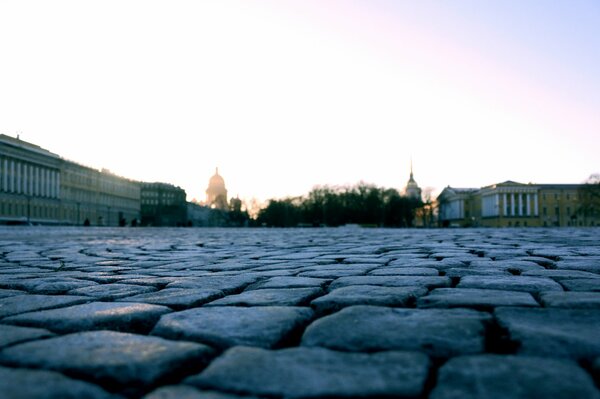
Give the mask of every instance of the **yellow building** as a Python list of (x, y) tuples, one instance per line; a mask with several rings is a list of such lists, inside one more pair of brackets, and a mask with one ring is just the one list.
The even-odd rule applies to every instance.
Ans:
[(582, 199), (581, 191), (584, 185), (578, 184), (524, 184), (511, 181), (507, 181), (477, 189), (458, 189), (446, 187), (438, 197), (439, 209), (439, 225), (446, 226), (523, 227), (554, 227), (577, 226), (591, 226), (600, 225), (600, 221), (597, 216), (584, 215), (581, 211)]
[(87, 221), (90, 225), (116, 226), (120, 224), (129, 223), (140, 218), (140, 183), (113, 174), (106, 170), (99, 171), (67, 160), (38, 146), (19, 139), (0, 134), (0, 224), (82, 224)]

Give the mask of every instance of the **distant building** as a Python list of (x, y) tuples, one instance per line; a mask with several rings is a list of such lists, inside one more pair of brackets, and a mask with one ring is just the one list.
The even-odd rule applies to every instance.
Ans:
[(140, 183), (114, 175), (105, 170), (100, 171), (67, 160), (38, 146), (19, 139), (0, 134), (0, 223), (7, 224), (27, 223), (40, 224), (82, 224), (116, 226), (130, 223), (140, 218)]
[(187, 224), (188, 214), (188, 207), (186, 201), (186, 193), (182, 188), (166, 183), (142, 183), (141, 188), (141, 224), (145, 226), (183, 226)]
[(206, 190), (206, 205), (212, 208), (221, 209), (227, 209), (228, 205), (227, 196), (227, 190), (225, 187), (225, 183), (223, 178), (219, 175), (218, 168), (216, 168), (215, 174), (210, 178), (208, 187)]
[(524, 184), (511, 181), (508, 181), (476, 189), (459, 189), (446, 187), (438, 197), (440, 225), (445, 226), (527, 227), (532, 226), (542, 227), (589, 226), (600, 225), (598, 217), (585, 215), (580, 212), (582, 201), (582, 189), (585, 185), (577, 184)]
[(187, 202), (187, 213), (188, 225), (195, 227), (204, 227), (211, 226), (211, 222), (212, 220), (211, 216), (213, 209), (195, 202)]
[(478, 225), (480, 217), (480, 200), (477, 195), (479, 188), (455, 188), (448, 186), (442, 192), (437, 199), (439, 210), (438, 216), (442, 227), (470, 227)]
[(422, 200), (421, 193), (421, 189), (418, 185), (414, 179), (413, 172), (412, 162), (411, 160), (410, 176), (409, 180), (406, 185), (404, 191), (405, 196), (415, 199)]

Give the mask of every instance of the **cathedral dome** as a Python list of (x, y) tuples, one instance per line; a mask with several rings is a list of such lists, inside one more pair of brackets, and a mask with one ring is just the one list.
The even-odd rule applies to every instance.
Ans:
[(225, 209), (227, 206), (227, 188), (226, 190), (224, 179), (219, 175), (218, 168), (216, 168), (215, 174), (210, 178), (208, 187), (206, 190), (207, 199), (206, 197), (206, 204), (209, 206), (221, 209)]

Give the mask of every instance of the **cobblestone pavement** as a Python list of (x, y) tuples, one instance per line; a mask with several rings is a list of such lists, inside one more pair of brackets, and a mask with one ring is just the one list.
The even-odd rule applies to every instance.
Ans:
[(349, 228), (327, 229), (136, 229), (0, 227), (0, 395), (4, 398), (212, 398), (399, 397), (422, 398), (599, 398), (600, 364), (600, 229), (394, 230)]

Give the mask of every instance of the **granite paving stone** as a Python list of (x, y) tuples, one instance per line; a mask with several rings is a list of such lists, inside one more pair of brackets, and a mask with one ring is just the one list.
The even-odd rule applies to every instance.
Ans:
[(335, 280), (328, 286), (329, 290), (354, 285), (374, 285), (391, 287), (412, 286), (410, 287), (419, 286), (430, 288), (434, 288), (450, 286), (451, 281), (448, 277), (434, 276), (356, 276), (354, 277), (342, 277)]
[(313, 311), (308, 308), (296, 307), (267, 306), (261, 307), (246, 307), (220, 306), (219, 307), (197, 308), (169, 314), (161, 317), (151, 334), (171, 339), (181, 339), (200, 342), (221, 348), (239, 345), (255, 346), (267, 348), (275, 347), (291, 335), (292, 336), (309, 323), (313, 317)]
[(474, 356), (457, 357), (450, 360), (439, 369), (437, 384), (431, 395), (431, 399), (461, 399), (500, 398), (513, 399), (546, 398), (600, 398), (597, 390), (591, 377), (573, 361), (521, 356), (478, 355)]
[(168, 288), (159, 291), (136, 295), (117, 300), (117, 302), (139, 302), (167, 306), (179, 310), (187, 308), (195, 307), (222, 297), (223, 295), (222, 291), (211, 289), (188, 289)]
[(600, 341), (597, 336), (600, 329), (600, 312), (594, 309), (571, 309), (549, 308), (538, 309), (530, 308), (497, 308), (494, 313), (496, 318), (501, 326), (507, 329), (511, 340), (518, 344), (518, 353), (537, 356), (569, 357), (577, 359), (589, 359), (600, 355)]
[(123, 397), (111, 394), (97, 386), (86, 382), (69, 378), (59, 373), (51, 371), (0, 367), (0, 394), (3, 398), (10, 399), (79, 399), (83, 398), (90, 399), (118, 399)]
[(320, 346), (338, 350), (358, 352), (389, 350), (411, 350), (422, 351), (434, 357), (446, 357), (464, 354), (481, 353), (484, 349), (485, 323), (492, 319), (488, 314), (468, 309), (410, 309), (369, 306), (351, 306), (331, 315), (318, 319), (307, 328), (302, 338), (302, 346)]
[(78, 397), (250, 399), (385, 397), (441, 398), (598, 397), (600, 384), (600, 291), (600, 228), (553, 228), (387, 229), (353, 227), (297, 229), (242, 228), (128, 228), (60, 226), (0, 226), (0, 398), (51, 398)]
[(157, 288), (146, 286), (115, 283), (116, 284), (104, 284), (81, 288), (76, 289), (68, 292), (70, 294), (86, 296), (91, 296), (98, 300), (112, 300), (143, 293), (153, 292)]
[(423, 391), (428, 372), (429, 359), (421, 353), (388, 351), (372, 354), (338, 352), (320, 348), (293, 348), (273, 351), (258, 348), (236, 347), (227, 351), (199, 375), (188, 378), (185, 382), (204, 388), (223, 389), (238, 393), (290, 398), (327, 397), (418, 397)]
[(74, 332), (78, 331), (108, 329), (122, 331), (146, 331), (152, 328), (162, 315), (171, 311), (168, 307), (139, 303), (94, 302), (86, 304), (76, 305), (64, 308), (45, 310), (21, 314), (9, 317), (1, 320), (5, 323), (34, 327), (45, 327), (55, 332)]
[(540, 300), (544, 307), (553, 307), (577, 309), (600, 309), (600, 292), (587, 292), (568, 291), (564, 292), (548, 292), (540, 294)]
[(159, 382), (166, 377), (184, 368), (202, 369), (214, 355), (214, 350), (207, 346), (195, 343), (170, 341), (160, 338), (110, 331), (94, 331), (77, 333), (17, 345), (0, 351), (0, 361), (4, 364), (66, 372), (84, 379), (93, 379), (106, 386), (130, 390), (151, 386)]
[(323, 293), (322, 288), (292, 288), (282, 289), (260, 289), (245, 291), (236, 295), (230, 295), (220, 299), (211, 302), (206, 306), (293, 306), (308, 305), (310, 300)]
[(254, 284), (250, 287), (251, 289), (276, 288), (309, 288), (313, 287), (322, 288), (328, 284), (331, 280), (317, 278), (303, 277), (291, 277), (285, 276), (283, 277), (272, 277), (264, 281)]
[(466, 276), (461, 278), (457, 288), (468, 288), (491, 289), (511, 291), (522, 291), (532, 293), (538, 293), (544, 291), (563, 291), (561, 285), (549, 278), (539, 277), (517, 276), (504, 277), (502, 276)]
[(144, 399), (256, 399), (252, 396), (242, 396), (217, 392), (213, 391), (200, 390), (188, 385), (174, 385), (162, 387), (144, 396)]
[(595, 279), (585, 278), (578, 278), (576, 279), (569, 279), (561, 280), (560, 282), (566, 290), (571, 291), (579, 291), (596, 292), (600, 292), (600, 279), (594, 278)]
[(539, 305), (530, 293), (526, 292), (468, 288), (440, 288), (432, 290), (427, 296), (420, 297), (416, 305), (420, 308), (449, 308), (464, 307), (482, 310), (489, 310), (501, 306), (522, 306), (537, 307)]
[(378, 268), (369, 272), (368, 275), (381, 276), (438, 276), (439, 274), (438, 270), (434, 268), (416, 267), (381, 267), (383, 268)]
[(19, 295), (0, 299), (0, 318), (21, 313), (56, 308), (89, 302), (91, 298), (87, 297), (70, 295), (69, 296), (55, 295)]
[(50, 337), (55, 335), (46, 329), (38, 328), (31, 328), (0, 324), (0, 349), (7, 346), (23, 342), (37, 339)]
[(319, 314), (330, 313), (337, 311), (345, 307), (356, 305), (371, 305), (397, 307), (409, 306), (415, 302), (416, 298), (427, 293), (427, 289), (420, 287), (392, 287), (361, 285), (354, 285), (335, 289), (326, 295), (314, 299), (311, 303), (311, 307)]

